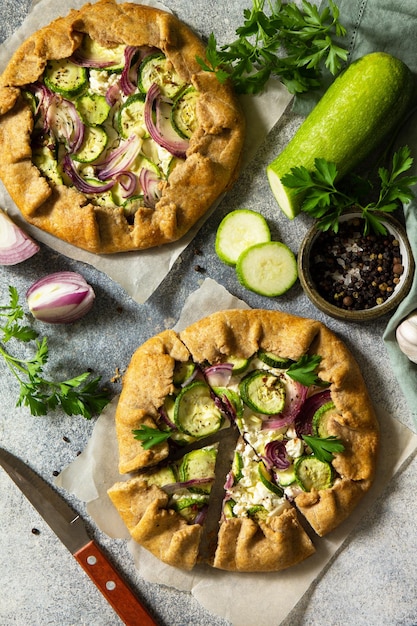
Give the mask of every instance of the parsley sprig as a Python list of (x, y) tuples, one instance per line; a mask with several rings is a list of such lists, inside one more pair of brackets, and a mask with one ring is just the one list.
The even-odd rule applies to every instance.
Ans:
[(136, 429), (132, 431), (135, 439), (142, 442), (142, 446), (146, 451), (154, 446), (164, 442), (172, 435), (172, 431), (160, 431), (159, 429), (150, 427), (146, 425), (142, 425), (139, 429)]
[[(9, 303), (0, 307), (0, 317), (4, 323), (0, 327), (1, 336), (0, 353), (8, 367), (20, 384), (20, 393), (16, 406), (28, 406), (33, 416), (45, 415), (50, 411), (60, 406), (67, 415), (81, 415), (88, 419), (102, 410), (110, 400), (108, 391), (99, 388), (100, 377), (92, 378), (90, 372), (86, 372), (73, 378), (60, 382), (49, 380), (44, 377), (43, 371), (49, 356), (47, 336), (39, 340), (37, 332), (23, 321), (25, 314), (23, 309), (19, 303), (19, 296), (15, 287), (9, 285)], [(27, 344), (34, 342), (36, 349), (35, 353), (26, 359), (11, 354), (5, 346), (11, 339)]]
[(328, 383), (319, 378), (317, 374), (317, 369), (321, 361), (321, 355), (303, 355), (297, 362), (291, 364), (287, 371), (288, 376), (294, 380), (306, 386), (310, 386), (314, 385), (321, 386), (327, 386)]
[[(333, 0), (328, 0), (329, 7), (320, 10), (306, 0), (302, 0), (301, 10), (294, 2), (284, 3), (278, 1), (253, 0), (251, 9), (244, 9), (244, 25), (236, 29), (237, 40), (219, 48), (213, 32), (209, 37), (206, 53), (207, 62), (198, 57), (198, 62), (204, 70), (214, 72), (221, 84), (230, 77), (237, 92), (254, 94), (260, 93), (271, 76), (277, 76), (292, 94), (300, 93), (319, 87), (324, 66), (334, 75), (338, 73), (347, 57), (347, 50), (335, 44), (334, 37), (344, 37), (347, 31), (339, 21), (339, 10)], [(264, 10), (266, 4), (269, 10)]]
[[(352, 175), (338, 184), (338, 171), (336, 165), (321, 158), (315, 159), (315, 168), (311, 172), (302, 166), (293, 168), (290, 172), (282, 178), (282, 182), (286, 187), (294, 189), (297, 195), (303, 194), (302, 210), (318, 220), (317, 225), (323, 231), (331, 230), (338, 232), (340, 215), (348, 208), (354, 208), (361, 211), (364, 222), (364, 235), (371, 231), (382, 234), (386, 234), (386, 230), (381, 221), (381, 213), (390, 213), (397, 209), (405, 202), (414, 197), (411, 186), (417, 183), (417, 177), (404, 175), (412, 166), (413, 161), (409, 147), (404, 145), (393, 156), (391, 168), (379, 167), (378, 172), (377, 186), (371, 182), (370, 178)], [(374, 199), (367, 201), (372, 195)]]
[(307, 435), (302, 435), (302, 437), (311, 449), (315, 457), (321, 461), (326, 462), (331, 462), (333, 458), (334, 453), (344, 451), (344, 446), (342, 442), (334, 436), (331, 436), (324, 438)]

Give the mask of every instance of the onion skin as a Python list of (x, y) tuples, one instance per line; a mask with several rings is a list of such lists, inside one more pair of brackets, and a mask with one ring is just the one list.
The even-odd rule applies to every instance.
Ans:
[(4, 211), (0, 209), (0, 265), (16, 265), (30, 258), (40, 250), (39, 245), (20, 228), (14, 222)]
[(75, 272), (58, 272), (46, 276), (38, 280), (28, 289), (26, 296), (29, 308), (33, 316), (40, 321), (49, 323), (62, 324), (75, 322), (86, 314), (92, 308), (95, 298), (94, 291), (81, 275)]

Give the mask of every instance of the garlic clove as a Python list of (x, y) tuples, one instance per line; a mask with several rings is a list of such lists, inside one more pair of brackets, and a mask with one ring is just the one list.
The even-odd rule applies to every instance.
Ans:
[(396, 337), (399, 348), (412, 362), (417, 363), (417, 311), (413, 311), (408, 317), (404, 319), (396, 329)]

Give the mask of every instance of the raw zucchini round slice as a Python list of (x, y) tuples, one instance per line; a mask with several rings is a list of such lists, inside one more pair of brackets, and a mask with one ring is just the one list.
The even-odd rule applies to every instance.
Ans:
[(200, 495), (195, 497), (189, 496), (182, 496), (175, 500), (173, 504), (173, 508), (183, 517), (190, 522), (194, 521), (199, 511), (208, 504), (208, 495)]
[(138, 85), (141, 91), (145, 93), (149, 90), (150, 86), (155, 83), (159, 86), (162, 94), (172, 99), (184, 85), (184, 83), (164, 54), (157, 52), (157, 53), (146, 56), (140, 66), (138, 80)]
[(271, 373), (264, 370), (254, 370), (242, 379), (239, 385), (239, 390), (244, 403), (255, 412), (268, 415), (274, 415), (280, 413), (283, 409), (285, 404), (286, 392), (285, 387), (280, 378)]
[(179, 386), (186, 382), (192, 375), (195, 370), (195, 365), (192, 361), (188, 361), (184, 362), (176, 361), (173, 374), (173, 382), (175, 386)]
[(241, 399), (239, 395), (235, 390), (224, 387), (213, 387), (214, 393), (221, 399), (230, 403), (233, 408), (235, 412), (237, 417), (241, 417), (243, 413), (243, 405)]
[(76, 107), (85, 124), (92, 126), (100, 125), (104, 123), (108, 116), (111, 108), (107, 102), (105, 96), (94, 93), (88, 93), (80, 96), (76, 101)]
[(271, 235), (269, 227), (264, 217), (260, 214), (254, 211), (247, 209), (237, 209), (224, 217), (219, 226), (217, 231), (215, 245), (215, 250), (220, 259), (227, 264), (233, 266), (237, 263), (238, 259), (243, 252), (255, 244), (267, 242), (271, 241)]
[(193, 437), (203, 437), (215, 432), (219, 429), (223, 422), (223, 417), (220, 411), (217, 407), (212, 397), (210, 388), (204, 381), (196, 381), (183, 388), (177, 397), (175, 402), (174, 415), (174, 420), (178, 428), (184, 433)]
[(329, 463), (320, 460), (313, 456), (301, 456), (295, 463), (294, 469), (295, 473), (296, 481), (303, 490), (308, 492), (313, 489), (320, 490), (326, 489), (331, 487), (333, 483), (333, 471), (331, 466)]
[(174, 470), (170, 465), (166, 467), (161, 467), (156, 471), (148, 475), (146, 479), (148, 485), (154, 484), (161, 487), (165, 485), (171, 484), (176, 482), (176, 478)]
[(277, 481), (281, 486), (285, 487), (293, 484), (296, 480), (295, 476), (294, 465), (292, 465), (288, 468), (283, 470), (276, 470), (276, 477)]
[(210, 493), (211, 485), (215, 477), (215, 467), (217, 451), (213, 448), (202, 448), (187, 453), (183, 458), (178, 470), (179, 480), (186, 482), (192, 480), (205, 480), (209, 481), (199, 485), (187, 487), (192, 491), (199, 493)]
[(262, 483), (265, 487), (276, 495), (283, 496), (284, 492), (281, 486), (277, 485), (273, 480), (271, 475), (262, 461), (260, 461), (258, 465), (258, 472), (260, 479)]
[(128, 199), (122, 204), (124, 215), (128, 218), (132, 219), (139, 208), (144, 207), (144, 197), (141, 193), (133, 196)]
[(98, 126), (85, 127), (85, 135), (83, 143), (80, 150), (71, 157), (76, 161), (83, 163), (89, 163), (94, 161), (103, 153), (108, 141), (108, 135), (102, 127)]
[(329, 401), (317, 409), (313, 416), (312, 422), (313, 434), (319, 437), (325, 438), (329, 436), (329, 433), (327, 428), (327, 424), (330, 417), (335, 414), (336, 410), (335, 406), (333, 401)]
[(196, 105), (199, 94), (195, 88), (189, 87), (177, 97), (173, 105), (171, 113), (171, 123), (176, 132), (184, 139), (189, 139), (197, 128), (198, 122), (196, 115)]
[(47, 146), (41, 146), (41, 147), (34, 149), (32, 155), (33, 163), (52, 184), (59, 185), (63, 184), (62, 173), (59, 168), (55, 153)]
[(248, 366), (249, 364), (249, 359), (242, 357), (230, 356), (227, 358), (227, 362), (232, 363), (233, 367), (232, 372), (232, 374), (240, 374), (244, 372)]
[(86, 68), (76, 65), (67, 59), (53, 60), (48, 61), (44, 74), (44, 82), (46, 86), (53, 91), (69, 98), (75, 97), (83, 92), (88, 87), (88, 77)]
[(295, 256), (291, 250), (282, 242), (271, 242), (261, 243), (254, 245), (242, 252), (237, 261), (236, 270), (238, 278), (241, 284), (248, 289), (260, 295), (271, 297), (275, 297), (283, 294), (293, 286), (298, 277), (297, 264)]
[(287, 369), (294, 361), (288, 358), (278, 356), (271, 352), (266, 351), (262, 350), (259, 350), (257, 355), (260, 360), (269, 366), (274, 368), (281, 369)]
[(111, 48), (105, 47), (89, 37), (88, 35), (84, 35), (82, 43), (80, 47), (76, 52), (76, 55), (98, 63), (101, 67), (104, 62), (108, 64), (101, 69), (111, 72), (121, 73), (125, 64), (124, 52), (126, 47), (124, 43)]
[(141, 137), (147, 136), (149, 135), (144, 120), (145, 94), (134, 94), (128, 97), (126, 101), (121, 108), (118, 117), (118, 123), (119, 133), (125, 138), (129, 138), (134, 133)]

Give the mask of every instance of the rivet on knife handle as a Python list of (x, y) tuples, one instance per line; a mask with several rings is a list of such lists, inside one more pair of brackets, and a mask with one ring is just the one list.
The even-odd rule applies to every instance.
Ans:
[(83, 569), (93, 581), (122, 620), (128, 626), (157, 626), (157, 624), (143, 606), (139, 604), (137, 599), (130, 589), (117, 572), (107, 558), (101, 551), (95, 542), (92, 541), (73, 554), (74, 556)]

